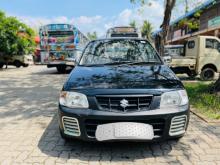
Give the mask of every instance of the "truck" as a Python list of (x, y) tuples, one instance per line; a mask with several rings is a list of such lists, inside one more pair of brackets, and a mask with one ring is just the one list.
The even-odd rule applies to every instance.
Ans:
[(30, 53), (30, 55), (11, 55), (13, 56), (4, 55), (0, 54), (0, 68), (3, 68), (4, 65), (12, 65), (18, 68), (22, 66), (25, 67), (27, 67), (31, 64), (33, 64), (33, 57)]
[[(168, 64), (175, 73), (178, 74), (186, 73), (188, 76), (193, 77), (200, 75), (201, 80), (213, 80), (215, 76), (215, 73), (220, 73), (220, 39), (214, 36), (194, 36), (196, 37), (189, 38), (184, 44), (184, 53), (177, 55), (171, 56), (171, 61), (167, 60)], [(165, 59), (170, 59), (166, 57), (165, 57)]]
[(58, 72), (62, 73), (66, 73), (65, 72), (68, 66), (69, 67), (73, 68), (75, 65), (80, 56), (82, 48), (87, 44), (88, 40), (89, 41), (86, 36), (77, 29), (74, 25), (66, 24), (49, 24), (47, 25), (41, 26), (39, 30), (40, 42), (40, 51), (41, 63), (47, 65), (48, 68), (55, 67), (56, 67)]
[(119, 27), (114, 27), (107, 30), (106, 37), (107, 38), (122, 37), (134, 37), (136, 38), (140, 36), (137, 29), (133, 27), (127, 26), (117, 26)]

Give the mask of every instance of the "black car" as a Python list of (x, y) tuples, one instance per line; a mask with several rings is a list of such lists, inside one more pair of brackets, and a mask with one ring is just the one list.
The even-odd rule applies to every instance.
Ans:
[(76, 138), (88, 141), (116, 141), (120, 140), (133, 141), (159, 141), (174, 138), (179, 138), (183, 136), (187, 128), (189, 120), (189, 103), (187, 94), (182, 83), (169, 68), (163, 62), (153, 47), (147, 40), (132, 38), (113, 38), (109, 39), (95, 40), (89, 43), (84, 50), (78, 65), (71, 73), (68, 79), (64, 85), (59, 98), (59, 123), (61, 136), (65, 139), (72, 139)]

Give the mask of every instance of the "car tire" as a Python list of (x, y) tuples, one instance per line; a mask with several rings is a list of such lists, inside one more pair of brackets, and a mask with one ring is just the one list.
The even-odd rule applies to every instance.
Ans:
[(187, 73), (188, 77), (192, 79), (193, 79), (198, 75), (194, 72), (196, 71), (192, 71), (190, 69)]
[(61, 73), (66, 73), (66, 66), (58, 66), (56, 67), (58, 72)]
[(23, 64), (23, 67), (28, 67), (30, 65), (28, 64)]
[(16, 68), (20, 68), (22, 65), (20, 61), (14, 61), (14, 66), (15, 64)]
[(215, 75), (215, 73), (214, 69), (210, 68), (206, 68), (204, 69), (203, 69), (200, 75), (200, 78), (205, 81), (209, 81), (214, 79)]
[(0, 63), (0, 69), (3, 68), (4, 64), (2, 63)]

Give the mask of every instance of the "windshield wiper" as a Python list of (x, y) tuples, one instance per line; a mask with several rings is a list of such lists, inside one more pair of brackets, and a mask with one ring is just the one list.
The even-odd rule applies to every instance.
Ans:
[(153, 73), (151, 76), (156, 76), (154, 77), (159, 76), (160, 76), (166, 79), (167, 80), (173, 80), (168, 77), (160, 73), (161, 69), (161, 65), (157, 66), (155, 66), (155, 65), (151, 67), (151, 69)]
[(98, 66), (99, 67), (107, 65), (116, 65), (120, 66), (125, 65), (138, 65), (149, 64), (147, 65), (152, 64), (162, 64), (159, 62), (139, 62), (125, 61), (119, 61), (117, 62), (112, 62), (101, 64), (96, 64), (82, 65), (79, 66), (91, 67), (95, 67)]
[(79, 66), (92, 67), (96, 67), (96, 66), (100, 67), (108, 65), (119, 65), (124, 64), (131, 63), (131, 61), (122, 61), (118, 62), (112, 62), (101, 64), (93, 64), (85, 65), (81, 65)]
[(120, 65), (132, 63), (131, 61), (119, 61), (115, 62), (105, 63), (102, 65)]
[(151, 61), (145, 62), (147, 61), (143, 61), (141, 62), (136, 62), (126, 63), (129, 65), (137, 65), (150, 64), (161, 64), (161, 62)]
[(90, 64), (88, 65), (80, 65), (78, 66), (89, 67), (103, 67), (105, 65), (101, 64)]

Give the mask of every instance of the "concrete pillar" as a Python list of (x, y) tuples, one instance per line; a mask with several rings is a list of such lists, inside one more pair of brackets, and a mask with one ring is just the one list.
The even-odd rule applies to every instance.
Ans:
[(214, 32), (214, 36), (219, 37), (219, 29), (216, 29)]

